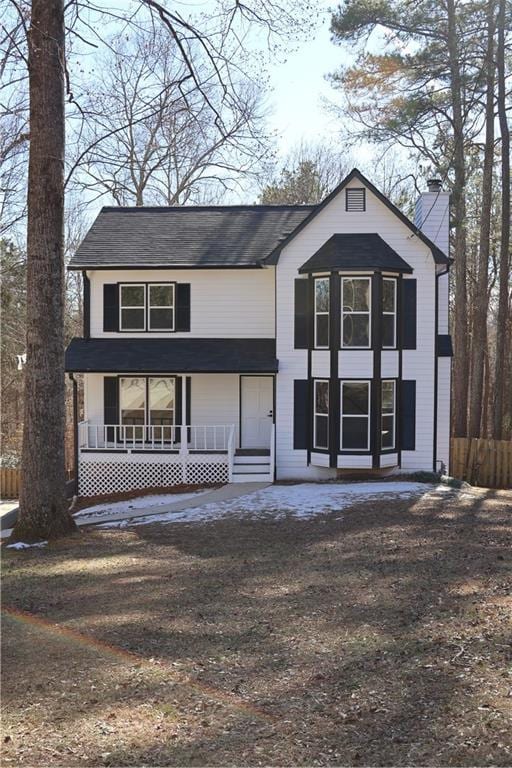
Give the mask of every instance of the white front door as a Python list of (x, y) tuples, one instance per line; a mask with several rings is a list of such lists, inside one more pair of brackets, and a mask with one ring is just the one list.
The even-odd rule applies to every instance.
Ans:
[(241, 448), (269, 448), (273, 418), (273, 378), (266, 376), (243, 376), (241, 382)]

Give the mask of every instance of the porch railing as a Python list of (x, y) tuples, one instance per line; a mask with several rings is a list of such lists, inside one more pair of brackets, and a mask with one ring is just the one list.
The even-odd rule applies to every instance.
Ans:
[(78, 426), (79, 450), (123, 450), (152, 451), (159, 450), (186, 453), (193, 451), (222, 451), (234, 453), (234, 425), (176, 425), (172, 426), (150, 425), (92, 424), (88, 421), (81, 421)]

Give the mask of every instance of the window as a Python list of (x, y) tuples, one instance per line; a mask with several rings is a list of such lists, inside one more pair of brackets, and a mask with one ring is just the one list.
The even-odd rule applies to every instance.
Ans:
[(342, 306), (343, 310), (342, 327), (342, 347), (365, 348), (370, 348), (370, 313), (371, 291), (371, 279), (366, 278), (342, 278)]
[(328, 437), (329, 413), (329, 382), (325, 380), (315, 380), (314, 385), (314, 448), (323, 449), (328, 449), (329, 442)]
[(149, 284), (148, 287), (149, 294), (148, 298), (149, 310), (149, 330), (154, 331), (160, 331), (165, 330), (170, 331), (174, 330), (174, 296), (175, 288), (174, 284)]
[(329, 346), (329, 278), (319, 278), (315, 279), (315, 347), (326, 348)]
[(150, 378), (148, 383), (149, 401), (149, 423), (157, 427), (153, 430), (155, 439), (170, 440), (172, 430), (169, 428), (174, 424), (175, 402), (175, 380), (167, 378)]
[(395, 394), (395, 381), (389, 380), (387, 381), (382, 381), (381, 388), (381, 395), (382, 399), (381, 404), (382, 418), (381, 425), (381, 449), (393, 449), (395, 446), (395, 406), (396, 399)]
[(126, 284), (120, 286), (120, 330), (141, 331), (145, 330), (145, 284)]
[(130, 378), (120, 378), (120, 417), (121, 424), (133, 428), (125, 430), (127, 439), (142, 439), (145, 420), (146, 382), (145, 378), (140, 378), (130, 377)]
[(364, 212), (366, 208), (365, 192), (366, 192), (365, 188), (348, 188), (346, 191), (346, 211), (351, 212)]
[(130, 428), (126, 429), (126, 436), (127, 440), (136, 439), (142, 439), (145, 425), (153, 425), (156, 429), (147, 432), (148, 439), (160, 440), (162, 438), (168, 441), (171, 437), (171, 427), (175, 422), (175, 379), (158, 377), (151, 378), (139, 377), (120, 378), (120, 423)]
[(366, 381), (346, 381), (341, 383), (341, 450), (365, 451), (369, 450), (370, 438), (370, 383)]
[(382, 347), (393, 348), (396, 346), (396, 306), (397, 284), (396, 279), (383, 278), (382, 306)]

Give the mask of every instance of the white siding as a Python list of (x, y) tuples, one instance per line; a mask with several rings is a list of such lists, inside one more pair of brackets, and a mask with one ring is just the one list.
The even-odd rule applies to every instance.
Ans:
[[(189, 337), (210, 338), (269, 338), (275, 335), (274, 267), (260, 269), (178, 270), (98, 270), (88, 272), (91, 282), (91, 336), (110, 338), (120, 336), (138, 338)], [(103, 331), (103, 284), (125, 282), (166, 282), (173, 281), (191, 284), (191, 331), (186, 333), (119, 333)]]
[(326, 351), (315, 350), (312, 353), (312, 378), (330, 378), (330, 353), (327, 349)]
[(399, 374), (399, 353), (396, 351), (383, 351), (381, 358), (381, 378), (396, 378)]
[(370, 350), (366, 351), (360, 350), (341, 350), (339, 353), (339, 377), (349, 379), (353, 378), (370, 379), (373, 377), (373, 352)]
[[(403, 352), (403, 377), (417, 380), (416, 451), (402, 454), (407, 469), (431, 469), (433, 454), (433, 431), (435, 267), (431, 252), (388, 208), (368, 191), (366, 211), (359, 213), (345, 212), (345, 195), (343, 190), (283, 249), (277, 268), (277, 353), (280, 367), (277, 379), (277, 426), (276, 430), (278, 477), (295, 476), (302, 468), (302, 477), (311, 477), (311, 468), (306, 467), (306, 452), (293, 450), (293, 380), (307, 378), (307, 351), (293, 349), (294, 297), (294, 281), (298, 276), (298, 269), (309, 258), (335, 233), (376, 232), (414, 268), (413, 277), (417, 279), (418, 307), (417, 336), (417, 349)], [(373, 374), (372, 352), (341, 350), (340, 355), (340, 376), (370, 378)], [(354, 457), (362, 466), (371, 467), (371, 458)], [(348, 457), (339, 457), (349, 466), (355, 466)], [(351, 186), (361, 186), (360, 182), (354, 181)]]
[(438, 279), (438, 332), (441, 334), (449, 334), (449, 273), (441, 275)]
[(449, 192), (425, 192), (421, 194), (416, 203), (415, 214), (415, 223), (424, 233), (433, 242), (447, 255), (449, 254)]
[(342, 455), (338, 457), (337, 462), (338, 468), (343, 469), (345, 468), (350, 469), (372, 469), (372, 456), (364, 455), (359, 456), (355, 455)]
[(450, 446), (450, 390), (451, 368), (451, 358), (443, 357), (438, 359), (438, 408), (437, 415), (438, 419), (437, 426), (437, 469), (440, 469), (440, 461), (444, 466), (447, 473), (449, 470)]

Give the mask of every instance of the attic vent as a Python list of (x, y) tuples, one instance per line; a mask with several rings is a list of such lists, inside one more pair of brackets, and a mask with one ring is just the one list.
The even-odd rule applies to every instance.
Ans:
[(351, 212), (360, 212), (365, 211), (366, 207), (365, 188), (348, 188), (346, 191), (346, 211)]

